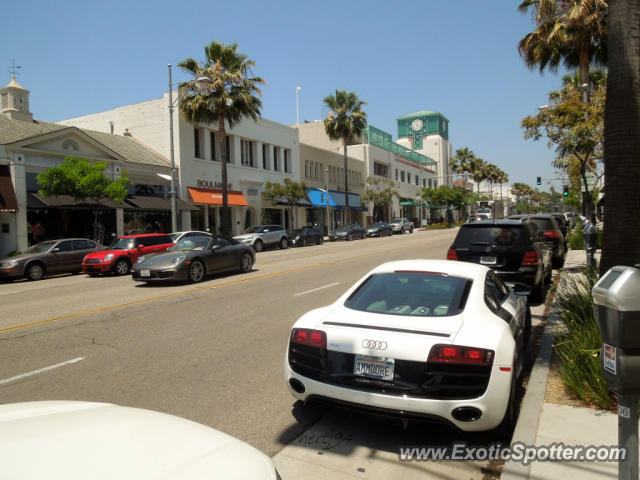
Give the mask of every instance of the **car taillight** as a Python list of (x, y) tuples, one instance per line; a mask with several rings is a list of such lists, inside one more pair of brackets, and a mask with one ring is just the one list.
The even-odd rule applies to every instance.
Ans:
[(556, 239), (554, 238), (559, 238), (559, 233), (556, 231), (545, 231), (542, 233), (543, 237), (551, 238)]
[(293, 329), (291, 335), (291, 341), (302, 344), (314, 346), (322, 348), (327, 348), (327, 340), (326, 333), (322, 331), (310, 329)]
[(458, 252), (454, 249), (450, 248), (447, 253), (447, 260), (458, 260), (457, 253)]
[(523, 257), (521, 265), (524, 266), (536, 266), (539, 264), (540, 256), (540, 252), (536, 251), (530, 251), (525, 253)]
[(461, 346), (455, 345), (437, 344), (431, 348), (428, 358), (428, 362), (459, 364), (482, 365), (491, 365), (493, 361), (494, 351), (486, 349)]

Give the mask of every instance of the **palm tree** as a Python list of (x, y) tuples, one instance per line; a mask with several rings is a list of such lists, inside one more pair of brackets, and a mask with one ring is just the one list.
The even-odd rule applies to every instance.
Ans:
[(502, 190), (502, 186), (503, 184), (508, 182), (509, 180), (509, 175), (505, 172), (501, 170), (499, 170), (499, 172), (497, 180), (499, 182), (500, 186), (500, 196), (501, 202), (503, 199)]
[(475, 157), (474, 153), (469, 148), (465, 147), (457, 150), (456, 149), (455, 156), (451, 158), (450, 163), (451, 167), (456, 174), (462, 175), (466, 182), (466, 173), (471, 173), (471, 162)]
[(366, 114), (361, 107), (367, 103), (359, 99), (356, 93), (343, 90), (336, 90), (334, 95), (327, 96), (323, 100), (330, 110), (326, 119), (324, 120), (325, 130), (329, 138), (335, 141), (342, 140), (343, 144), (344, 160), (344, 174), (345, 190), (346, 224), (350, 224), (348, 173), (347, 146), (354, 138), (359, 136), (367, 125)]
[(640, 194), (637, 181), (640, 170), (640, 83), (640, 34), (637, 20), (640, 15), (640, 6), (637, 1), (619, 0), (611, 4), (609, 19), (610, 26), (608, 76), (604, 122), (605, 126), (604, 147), (604, 163), (606, 203), (602, 254), (599, 272), (604, 273), (611, 267), (617, 265), (633, 265), (640, 261), (640, 223), (637, 219)]
[(588, 83), (590, 65), (594, 63), (606, 66), (607, 58), (607, 15), (608, 7), (607, 0), (523, 0), (518, 9), (524, 13), (531, 10), (536, 29), (518, 42), (518, 50), (529, 68), (539, 67), (541, 73), (546, 67), (555, 72), (561, 63), (568, 68), (579, 67), (581, 83)]
[(228, 201), (228, 180), (227, 173), (228, 153), (226, 149), (226, 133), (225, 120), (230, 129), (247, 117), (257, 120), (261, 115), (261, 92), (258, 85), (266, 84), (262, 78), (253, 76), (252, 70), (256, 63), (245, 55), (238, 53), (236, 43), (227, 45), (213, 40), (209, 46), (205, 46), (205, 59), (201, 63), (189, 57), (177, 65), (192, 75), (193, 79), (179, 84), (179, 107), (183, 116), (191, 123), (217, 123), (219, 148), (221, 153), (222, 213), (221, 229), (223, 234), (230, 234), (231, 228)]
[(471, 176), (475, 183), (476, 181), (479, 197), (480, 191), (480, 183), (487, 178), (486, 175), (486, 168), (487, 164), (484, 160), (480, 158), (474, 157), (470, 162), (470, 166)]

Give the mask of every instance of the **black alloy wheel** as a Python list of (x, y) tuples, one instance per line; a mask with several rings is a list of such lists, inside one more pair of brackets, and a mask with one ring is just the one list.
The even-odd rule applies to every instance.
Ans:
[(205, 273), (205, 268), (203, 263), (199, 260), (195, 260), (190, 264), (189, 271), (189, 278), (190, 282), (195, 283), (201, 282), (204, 277)]
[(251, 271), (253, 264), (253, 260), (250, 254), (248, 253), (244, 253), (241, 258), (241, 262), (240, 266), (241, 270), (243, 273), (247, 273)]
[(280, 249), (286, 249), (288, 246), (288, 241), (286, 237), (283, 237), (281, 240), (279, 245)]
[(41, 280), (44, 276), (44, 272), (45, 272), (43, 264), (38, 262), (34, 262), (29, 264), (26, 270), (25, 274), (28, 280), (33, 281)]
[(353, 239), (353, 237), (351, 233), (350, 232), (347, 236), (347, 241), (352, 241)]
[(304, 247), (305, 245), (306, 247), (306, 238), (302, 237), (304, 238), (301, 238), (300, 243), (300, 245)]
[(505, 414), (500, 424), (493, 431), (499, 440), (507, 442), (511, 438), (517, 418), (517, 382), (515, 368), (516, 363), (514, 360), (514, 369), (512, 375), (509, 398)]
[(262, 241), (258, 239), (258, 240), (255, 241), (253, 247), (256, 252), (260, 252), (264, 249)]
[(321, 245), (323, 243), (323, 239), (322, 235), (318, 235), (316, 243), (317, 245)]

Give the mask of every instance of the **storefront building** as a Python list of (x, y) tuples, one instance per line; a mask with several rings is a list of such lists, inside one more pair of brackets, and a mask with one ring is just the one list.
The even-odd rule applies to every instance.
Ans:
[[(359, 191), (364, 195), (364, 186), (368, 177), (386, 179), (394, 182), (399, 196), (393, 198), (391, 204), (380, 212), (375, 212), (373, 202), (369, 202), (361, 222), (366, 225), (380, 219), (387, 221), (395, 217), (406, 217), (413, 220), (417, 226), (421, 219), (429, 219), (428, 205), (420, 202), (418, 198), (423, 187), (437, 188), (441, 184), (437, 169), (438, 164), (434, 159), (394, 142), (391, 135), (369, 124), (360, 138), (355, 139), (347, 148), (350, 165), (354, 165), (353, 171), (357, 173), (351, 185), (358, 185)], [(324, 149), (335, 154), (342, 151), (340, 143), (329, 140), (324, 130), (324, 123), (319, 121), (300, 125), (301, 146), (312, 145), (319, 149)], [(343, 177), (343, 172), (336, 170), (332, 177), (331, 170), (328, 177), (338, 179)]]
[[(158, 174), (168, 175), (170, 171), (167, 160), (129, 137), (35, 120), (29, 110), (29, 91), (20, 86), (14, 79), (0, 91), (2, 102), (0, 122), (0, 258), (13, 251), (23, 251), (33, 244), (50, 238), (79, 237), (95, 238), (103, 243), (110, 243), (114, 236), (143, 231), (169, 231), (170, 202), (166, 194), (166, 183)], [(38, 193), (37, 175), (62, 162), (66, 156), (74, 156), (107, 163), (106, 175), (116, 179), (122, 170), (126, 170), (132, 183), (130, 194), (122, 204), (117, 205), (107, 199), (102, 203), (98, 219), (98, 231), (94, 233), (94, 205), (79, 202), (68, 196), (46, 197)], [(183, 208), (194, 208), (185, 202)]]
[[(263, 200), (262, 195), (266, 182), (283, 183), (286, 178), (296, 181), (300, 179), (299, 145), (295, 128), (260, 118), (255, 121), (250, 118), (231, 128), (226, 124), (226, 147), (228, 152), (227, 177), (228, 200), (231, 213), (232, 234), (241, 233), (245, 228), (262, 223), (275, 223), (290, 228), (304, 226), (304, 208), (296, 208), (294, 218), (288, 218), (285, 205), (277, 204), (273, 205)], [(200, 124), (194, 125), (186, 121), (175, 108), (173, 114), (174, 157), (178, 176), (178, 190), (180, 198), (196, 206), (197, 210), (181, 210), (180, 229), (220, 230), (222, 197), (221, 168), (221, 156), (216, 125)], [(166, 157), (170, 157), (170, 129), (168, 101), (168, 93), (161, 98), (132, 105), (124, 106), (108, 111), (66, 120), (62, 124), (94, 129), (112, 128), (117, 132), (126, 132), (145, 145)]]

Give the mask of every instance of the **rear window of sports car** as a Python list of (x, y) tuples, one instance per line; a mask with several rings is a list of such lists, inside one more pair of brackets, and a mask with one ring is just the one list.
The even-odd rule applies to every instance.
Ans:
[(456, 315), (461, 313), (464, 309), (472, 281), (468, 279), (440, 274), (424, 272), (395, 272), (371, 275), (352, 293), (345, 303), (345, 307), (360, 311), (390, 315), (415, 316), (427, 317)]

